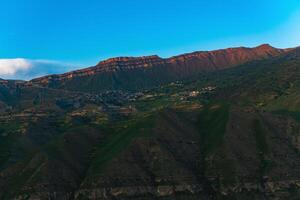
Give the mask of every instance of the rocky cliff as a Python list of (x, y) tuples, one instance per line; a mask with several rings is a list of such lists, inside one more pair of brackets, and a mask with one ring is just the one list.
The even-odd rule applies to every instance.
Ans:
[(244, 48), (246, 47), (233, 48), (211, 51), (202, 51), (185, 54), (165, 59), (155, 55), (142, 57), (121, 57), (113, 58), (100, 62), (95, 66), (80, 70), (58, 75), (52, 75), (32, 80), (32, 83), (46, 86), (71, 89), (80, 90), (81, 87), (74, 87), (72, 84), (72, 80), (76, 79), (76, 83), (80, 78), (84, 82), (94, 86), (98, 89), (112, 87), (110, 86), (124, 89), (135, 89), (132, 85), (149, 86), (153, 86), (170, 81), (179, 80), (192, 77), (202, 72), (207, 71), (219, 70), (240, 65), (245, 63), (251, 61), (275, 57), (287, 51), (283, 49), (278, 49), (266, 44), (253, 48)]

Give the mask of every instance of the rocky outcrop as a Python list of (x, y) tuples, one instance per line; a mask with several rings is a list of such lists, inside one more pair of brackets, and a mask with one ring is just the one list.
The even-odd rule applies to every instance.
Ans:
[(111, 72), (126, 70), (131, 70), (141, 68), (145, 68), (152, 67), (157, 65), (161, 65), (165, 64), (165, 60), (157, 56), (146, 56), (144, 57), (122, 57), (112, 58), (98, 63), (96, 66), (84, 69), (71, 72), (59, 75), (52, 75), (39, 78), (32, 80), (33, 83), (37, 83), (42, 84), (42, 85), (47, 84), (51, 81), (62, 81), (74, 78), (75, 77), (90, 76), (95, 75), (100, 73)]
[[(202, 196), (207, 196), (204, 194), (204, 188), (202, 185), (198, 184), (191, 185), (187, 184), (180, 185), (175, 185), (149, 186), (124, 187), (110, 188), (99, 188), (80, 190), (75, 194), (75, 199), (87, 198), (92, 200), (103, 199), (120, 199), (124, 198), (130, 199), (134, 199), (137, 197), (144, 197), (145, 199), (153, 197), (157, 199), (162, 198), (171, 198), (181, 193), (184, 193), (191, 198), (197, 199), (197, 197)], [(214, 188), (215, 193), (221, 194), (224, 198), (233, 194), (238, 195), (244, 193), (250, 193), (254, 196), (253, 194), (257, 193), (257, 195), (261, 197), (265, 196), (272, 199), (275, 195), (277, 199), (281, 199), (287, 197), (282, 191), (287, 191), (291, 188), (294, 188), (296, 190), (300, 190), (300, 180), (286, 180), (288, 181), (266, 182), (263, 189), (259, 184), (252, 182), (241, 183), (230, 187)]]

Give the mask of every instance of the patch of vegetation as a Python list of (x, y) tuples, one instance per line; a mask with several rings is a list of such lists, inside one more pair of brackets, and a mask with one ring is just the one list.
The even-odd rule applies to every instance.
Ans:
[[(153, 97), (146, 99), (139, 100), (139, 101), (135, 103), (136, 108), (141, 112), (145, 112), (159, 110), (169, 106), (173, 104), (174, 103), (171, 98), (170, 98), (167, 96), (153, 96)], [(151, 93), (149, 96), (152, 95)], [(155, 95), (155, 94), (156, 93), (152, 94)]]
[(203, 150), (203, 160), (206, 164), (204, 171), (209, 170), (206, 162), (206, 158), (211, 158), (216, 168), (217, 172), (222, 177), (219, 177), (218, 183), (211, 183), (216, 184), (220, 187), (221, 185), (226, 186), (234, 184), (237, 180), (235, 173), (235, 165), (233, 160), (226, 158), (225, 153), (221, 150), (222, 148), (224, 137), (226, 131), (226, 127), (229, 119), (229, 113), (230, 105), (227, 103), (208, 103), (203, 109), (200, 113), (199, 123), (201, 136), (203, 143), (202, 152)]
[(275, 114), (283, 115), (284, 116), (288, 116), (293, 118), (299, 122), (300, 122), (300, 112), (296, 112), (284, 110), (280, 110), (278, 111), (274, 111)]
[(219, 170), (223, 177), (222, 178), (220, 181), (221, 184), (225, 186), (231, 185), (235, 183), (236, 183), (237, 179), (235, 171), (235, 165), (234, 161), (226, 158), (224, 154), (224, 157), (220, 160), (217, 161), (216, 166), (218, 170)]
[[(6, 186), (6, 191), (2, 197), (0, 198), (4, 200), (9, 200), (14, 198), (21, 194), (20, 190), (22, 187), (30, 177), (34, 174), (37, 169), (33, 168), (28, 168), (25, 170), (23, 170), (14, 176), (9, 178), (7, 181)], [(28, 164), (31, 159), (32, 158), (28, 159), (27, 159), (21, 162), (20, 165), (25, 166)], [(39, 159), (37, 166), (39, 166), (42, 164), (43, 160), (44, 159)], [(26, 195), (26, 194), (22, 194), (23, 195), (27, 196)], [(28, 197), (31, 195), (27, 195)]]
[(147, 115), (137, 118), (126, 121), (121, 122), (117, 124), (112, 124), (105, 126), (105, 130), (107, 134), (106, 139), (98, 145), (98, 149), (94, 157), (95, 157), (92, 164), (90, 170), (89, 168), (89, 173), (91, 177), (97, 174), (102, 173), (104, 168), (107, 163), (121, 153), (125, 149), (126, 149), (133, 139), (137, 137), (147, 137), (151, 136), (151, 132), (153, 125), (155, 119), (153, 115)]
[(199, 121), (199, 126), (202, 139), (204, 143), (203, 146), (204, 150), (204, 154), (207, 155), (214, 153), (222, 144), (224, 135), (226, 130), (226, 126), (229, 118), (229, 104), (225, 103), (210, 103), (204, 107), (200, 114)]
[(13, 122), (9, 122), (11, 123), (1, 123), (0, 126), (0, 167), (8, 160), (11, 154), (11, 148), (17, 137), (20, 133), (19, 130), (21, 126), (20, 124)]
[(266, 137), (266, 131), (262, 124), (262, 123), (259, 119), (255, 119), (253, 122), (253, 127), (257, 150), (257, 154), (259, 158), (261, 163), (260, 164), (259, 178), (262, 179), (264, 175), (265, 175), (269, 172), (273, 165), (273, 164), (271, 160), (266, 159), (266, 155), (268, 154), (269, 150)]
[(267, 154), (268, 152), (268, 146), (266, 140), (266, 134), (261, 122), (259, 119), (255, 119), (253, 123), (254, 133), (255, 138), (257, 147), (259, 154)]

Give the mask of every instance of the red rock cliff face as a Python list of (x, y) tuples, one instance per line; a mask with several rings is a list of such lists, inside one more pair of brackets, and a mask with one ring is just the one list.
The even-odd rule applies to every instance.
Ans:
[(39, 78), (32, 80), (33, 83), (43, 84), (43, 85), (47, 84), (51, 81), (62, 81), (74, 78), (75, 77), (93, 76), (94, 75), (103, 73), (112, 72), (132, 70), (142, 68), (148, 68), (160, 65), (162, 65), (166, 64), (165, 60), (159, 57), (154, 55), (155, 56), (133, 57), (118, 57), (99, 62), (96, 66), (91, 67), (66, 73), (65, 74), (55, 75), (51, 75)]
[(51, 82), (60, 82), (67, 81), (76, 77), (81, 77), (92, 76), (98, 74), (112, 73), (126, 71), (125, 72), (143, 69), (145, 70), (158, 67), (167, 69), (168, 73), (177, 73), (186, 76), (201, 72), (202, 71), (207, 71), (218, 70), (233, 67), (250, 61), (274, 57), (278, 56), (286, 50), (270, 47), (272, 46), (265, 44), (254, 48), (244, 48), (246, 47), (224, 49), (212, 51), (202, 51), (185, 54), (165, 59), (159, 57), (155, 55), (154, 56), (136, 57), (122, 57), (112, 58), (98, 63), (96, 66), (59, 75), (50, 75), (32, 80), (31, 82), (36, 84), (47, 85)]
[(242, 64), (250, 61), (273, 57), (277, 56), (284, 52), (284, 50), (274, 48), (269, 45), (262, 45), (255, 48), (247, 48), (243, 47), (239, 48), (232, 48), (220, 50), (212, 51), (203, 51), (186, 54), (173, 57), (168, 59), (168, 61), (175, 65), (185, 66), (187, 68), (191, 68), (205, 70), (215, 70), (228, 68)]

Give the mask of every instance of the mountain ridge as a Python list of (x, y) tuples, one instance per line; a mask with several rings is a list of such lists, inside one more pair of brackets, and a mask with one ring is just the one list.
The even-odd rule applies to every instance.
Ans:
[[(97, 65), (90, 67), (61, 74), (50, 75), (34, 79), (29, 82), (45, 86), (54, 85), (59, 85), (63, 82), (71, 80), (75, 78), (93, 76), (101, 74), (114, 74), (117, 72), (145, 70), (154, 70), (156, 74), (168, 73), (174, 80), (190, 76), (200, 72), (218, 70), (240, 65), (250, 61), (263, 59), (277, 56), (287, 51), (287, 49), (281, 49), (275, 48), (268, 44), (264, 44), (253, 48), (245, 47), (239, 47), (215, 50), (213, 51), (197, 51), (190, 53), (183, 54), (166, 58), (162, 58), (156, 55), (136, 57), (118, 57), (112, 58), (99, 62)], [(161, 77), (153, 77), (158, 79)]]

